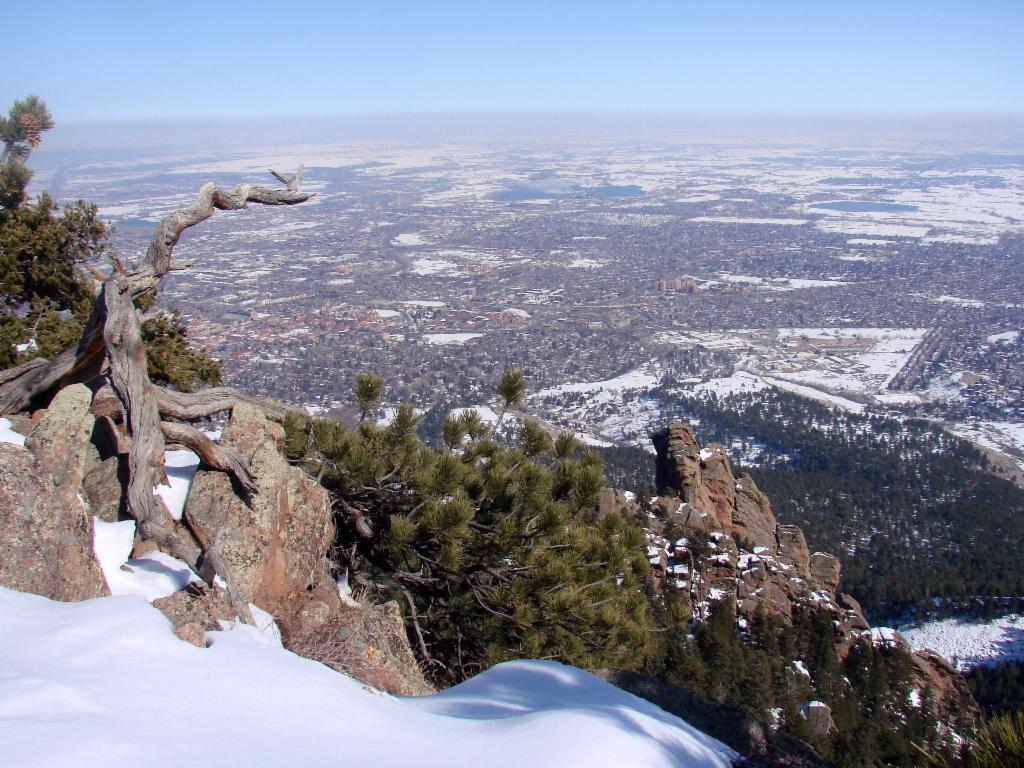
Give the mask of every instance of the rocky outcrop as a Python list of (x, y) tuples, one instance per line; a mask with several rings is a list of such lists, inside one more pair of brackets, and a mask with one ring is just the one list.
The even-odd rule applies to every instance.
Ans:
[(810, 564), (810, 573), (813, 584), (819, 589), (832, 593), (837, 590), (840, 579), (840, 563), (837, 557), (826, 553), (816, 552), (811, 555)]
[(947, 660), (935, 651), (925, 650), (914, 652), (913, 684), (919, 689), (930, 691), (939, 720), (964, 719), (974, 722), (980, 720), (981, 712), (963, 676), (959, 674)]
[(736, 491), (735, 504), (732, 513), (731, 529), (741, 540), (745, 540), (755, 547), (766, 547), (770, 554), (775, 554), (777, 549), (775, 534), (777, 523), (767, 496), (759, 490), (749, 474), (743, 472), (735, 483)]
[[(394, 694), (417, 695), (432, 692), (412, 654), (398, 604), (356, 605), (342, 603), (335, 579), (327, 568), (326, 557), (335, 535), (330, 499), (324, 489), (299, 468), (290, 466), (279, 453), (284, 431), (251, 405), (236, 404), (221, 437), (221, 444), (237, 449), (250, 463), (259, 492), (247, 500), (240, 496), (225, 473), (200, 470), (195, 477), (184, 511), (184, 520), (216, 549), (244, 599), (276, 617), (287, 648), (351, 675), (365, 683)], [(174, 625), (194, 638), (196, 629), (182, 629), (191, 623), (206, 626), (221, 615), (224, 604), (219, 602), (210, 613), (202, 603), (178, 598), (167, 606)], [(193, 607), (182, 613), (184, 605)]]
[(783, 564), (790, 566), (794, 569), (797, 576), (803, 579), (810, 579), (810, 553), (802, 529), (793, 525), (779, 525), (776, 529), (776, 534), (778, 558)]
[(822, 701), (810, 701), (801, 708), (801, 715), (805, 720), (811, 733), (815, 736), (821, 738), (828, 736), (836, 728), (832, 715), (831, 708)]
[(313, 624), (322, 623), (341, 608), (336, 583), (327, 570), (324, 558), (335, 535), (328, 493), (300, 469), (288, 465), (278, 451), (271, 427), (261, 412), (245, 403), (236, 406), (223, 432), (221, 443), (239, 451), (249, 462), (260, 492), (246, 501), (236, 491), (229, 476), (221, 472), (199, 470), (194, 480), (184, 511), (184, 519), (192, 530), (199, 532), (203, 544), (215, 547), (244, 599), (279, 618), (284, 617)]
[(63, 389), (27, 436), (26, 447), (0, 443), (0, 547), (5, 554), (0, 560), (0, 585), (65, 601), (81, 600), (107, 595), (109, 591), (94, 555), (92, 514), (80, 492), (84, 473), (95, 452), (90, 442), (94, 418), (89, 412), (90, 391), (81, 385)]
[[(660, 496), (651, 504), (656, 518), (648, 528), (648, 558), (659, 586), (671, 579), (697, 619), (706, 616), (713, 602), (734, 598), (738, 615), (749, 618), (764, 612), (789, 623), (801, 606), (812, 606), (832, 613), (837, 657), (843, 659), (857, 642), (869, 641), (909, 653), (909, 644), (893, 629), (874, 635), (856, 599), (838, 592), (841, 572), (839, 558), (824, 552), (811, 553), (801, 527), (777, 524), (769, 501), (746, 473), (735, 479), (725, 451), (719, 446), (701, 447), (690, 425), (678, 420), (652, 437), (657, 453), (657, 485)], [(963, 678), (939, 655), (927, 652), (912, 654), (916, 687), (929, 691), (942, 717), (972, 721), (979, 713)], [(825, 735), (834, 727), (828, 707), (815, 701), (804, 713), (813, 732)], [(670, 542), (661, 534), (672, 526), (686, 530), (689, 537), (703, 539), (703, 545), (685, 538)], [(703, 562), (694, 562), (694, 551), (705, 552)]]
[(99, 462), (99, 456), (91, 441), (95, 420), (90, 410), (92, 393), (85, 385), (77, 384), (65, 388), (60, 391), (27, 436), (25, 446), (35, 457), (40, 467), (48, 473), (56, 488), (78, 490), (88, 469)]
[(684, 503), (695, 504), (697, 491), (701, 486), (700, 447), (692, 430), (685, 422), (676, 421), (671, 423), (669, 427), (651, 436), (659, 458), (656, 464), (656, 487), (659, 495), (670, 495), (680, 498)]
[(193, 583), (187, 587), (167, 597), (157, 599), (153, 603), (172, 623), (173, 630), (179, 638), (199, 647), (205, 647), (205, 632), (222, 629), (219, 620), (232, 620), (236, 618), (225, 591), (218, 588), (209, 588), (201, 584)]

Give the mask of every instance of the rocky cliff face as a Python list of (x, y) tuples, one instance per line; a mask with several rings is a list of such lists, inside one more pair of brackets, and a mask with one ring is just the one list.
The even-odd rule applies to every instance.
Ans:
[[(701, 446), (689, 424), (678, 420), (652, 437), (657, 451), (657, 496), (652, 502), (654, 517), (648, 521), (648, 554), (658, 584), (671, 580), (688, 602), (695, 617), (705, 616), (712, 602), (732, 598), (741, 619), (763, 611), (790, 623), (800, 606), (813, 606), (831, 613), (837, 654), (843, 659), (853, 643), (864, 640), (897, 644), (909, 653), (910, 648), (894, 630), (873, 633), (855, 598), (840, 592), (840, 562), (832, 553), (811, 552), (800, 527), (777, 523), (767, 497), (759, 491), (751, 477), (745, 473), (736, 478), (723, 447), (717, 445)], [(927, 651), (913, 654), (915, 686), (931, 691), (940, 716), (954, 715), (975, 720), (980, 713), (963, 679), (940, 655)], [(704, 562), (695, 562), (695, 552), (704, 552), (704, 542), (695, 541), (703, 537), (709, 552)], [(666, 537), (671, 531), (686, 531), (685, 536)]]

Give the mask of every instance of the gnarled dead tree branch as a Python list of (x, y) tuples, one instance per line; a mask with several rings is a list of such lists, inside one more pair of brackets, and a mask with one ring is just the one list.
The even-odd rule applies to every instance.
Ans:
[(161, 415), (189, 419), (224, 410), (244, 399), (283, 419), (286, 409), (278, 403), (247, 397), (222, 388), (210, 394), (186, 395), (159, 390), (149, 379), (136, 300), (156, 293), (166, 273), (182, 265), (171, 257), (182, 232), (212, 216), (215, 210), (238, 210), (253, 202), (266, 205), (289, 205), (304, 202), (312, 195), (298, 191), (302, 176), (301, 166), (296, 176), (284, 179), (286, 189), (273, 189), (244, 183), (226, 191), (211, 183), (203, 186), (193, 204), (162, 219), (143, 260), (131, 269), (116, 261), (114, 273), (104, 279), (80, 343), (50, 361), (34, 360), (4, 373), (0, 381), (0, 413), (11, 413), (47, 404), (62, 386), (95, 378), (107, 362), (109, 382), (120, 403), (130, 440), (128, 452), (128, 477), (125, 493), (126, 509), (136, 521), (140, 535), (184, 562), (210, 582), (218, 574), (226, 581), (231, 598), (241, 616), (251, 621), (250, 613), (229, 573), (225, 572), (216, 543), (175, 521), (153, 488), (167, 480), (164, 469), (165, 436), (196, 451), (205, 466), (229, 472), (249, 494), (258, 492), (255, 479), (244, 457), (229, 448), (217, 446), (196, 430), (185, 425), (161, 421)]
[(232, 409), (237, 403), (244, 402), (259, 409), (269, 418), (276, 421), (283, 421), (288, 412), (293, 409), (284, 404), (269, 398), (258, 397), (246, 394), (230, 388), (218, 387), (191, 393), (184, 393), (161, 389), (156, 390), (159, 411), (162, 416), (188, 421), (194, 420)]
[(274, 189), (251, 184), (241, 184), (227, 190), (210, 183), (203, 186), (193, 204), (162, 219), (141, 263), (133, 268), (118, 269), (104, 283), (78, 347), (67, 350), (45, 364), (30, 362), (6, 372), (8, 378), (0, 381), (0, 414), (13, 413), (46, 405), (57, 391), (69, 384), (87, 382), (99, 374), (104, 358), (105, 303), (102, 295), (113, 278), (119, 277), (124, 281), (118, 290), (127, 293), (133, 301), (158, 290), (161, 282), (174, 265), (171, 257), (174, 247), (185, 230), (211, 217), (215, 210), (239, 210), (251, 203), (267, 205), (292, 205), (304, 202), (313, 196), (290, 186), (284, 189)]
[(229, 446), (219, 446), (198, 430), (188, 425), (174, 422), (161, 422), (161, 430), (165, 439), (170, 442), (179, 444), (192, 451), (199, 457), (201, 466), (222, 471), (231, 475), (248, 494), (257, 494), (259, 491), (248, 463), (242, 455)]

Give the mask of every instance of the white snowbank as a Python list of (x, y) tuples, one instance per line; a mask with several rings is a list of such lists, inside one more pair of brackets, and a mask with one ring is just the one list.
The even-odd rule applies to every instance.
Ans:
[(199, 457), (190, 450), (176, 450), (174, 451), (165, 451), (164, 458), (169, 485), (157, 485), (153, 492), (161, 497), (174, 520), (180, 520), (190, 487), (199, 465)]
[(366, 766), (404, 768), (412, 761), (422, 768), (466, 766), (496, 768), (600, 768), (604, 766), (728, 768), (736, 756), (728, 748), (671, 715), (584, 672), (552, 662), (530, 661), (504, 664), (444, 693), (419, 699), (402, 699), (379, 694), (355, 681), (257, 638), (251, 628), (230, 624), (227, 631), (207, 633), (211, 646), (202, 650), (175, 638), (165, 617), (138, 597), (113, 597), (75, 603), (61, 603), (0, 588), (0, 658), (5, 659), (0, 685), (0, 736), (5, 764), (28, 768), (93, 765), (109, 768), (179, 768), (184, 765), (244, 766), (251, 768), (290, 766)]
[(900, 632), (915, 650), (929, 648), (941, 654), (952, 662), (957, 669), (965, 672), (974, 666), (992, 664), (1004, 661), (1024, 661), (1024, 615), (1010, 615), (990, 622), (980, 621), (967, 621), (955, 618), (926, 622), (920, 625), (901, 628)]
[(112, 595), (134, 595), (141, 596), (150, 601), (167, 596), (187, 586), (189, 582), (201, 580), (183, 562), (162, 552), (156, 551), (148, 553), (137, 559), (129, 559), (133, 545), (135, 530), (135, 522), (130, 520), (112, 523), (94, 517), (94, 531), (93, 548)]
[(0, 442), (10, 443), (24, 446), (26, 437), (13, 430), (11, 420), (4, 418), (0, 418)]

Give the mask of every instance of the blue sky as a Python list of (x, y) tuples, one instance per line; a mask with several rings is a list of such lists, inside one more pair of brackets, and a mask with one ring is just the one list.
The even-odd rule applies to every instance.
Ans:
[(156, 2), (30, 2), (0, 0), (5, 26), (5, 75), (0, 86), (0, 105), (32, 92), (44, 97), (59, 120), (88, 120), (455, 111), (772, 111), (785, 112), (1024, 111), (1024, 0), (805, 2), (781, 0), (742, 2), (485, 2), (261, 2)]

